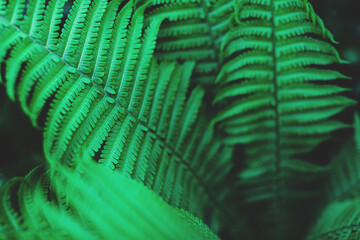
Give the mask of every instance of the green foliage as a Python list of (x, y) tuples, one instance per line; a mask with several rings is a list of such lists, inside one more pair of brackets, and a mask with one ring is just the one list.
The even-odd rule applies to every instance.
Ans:
[[(51, 239), (113, 239), (115, 235), (127, 239), (219, 239), (201, 221), (185, 211), (171, 207), (164, 200), (141, 184), (120, 174), (112, 174), (110, 169), (99, 168), (92, 162), (79, 166), (77, 170), (70, 171), (61, 164), (53, 168), (53, 172), (43, 173), (43, 168), (37, 168), (32, 171), (24, 178), (19, 178), (9, 181), (2, 188), (1, 222), (6, 222), (0, 229), (6, 237), (20, 239), (45, 239), (51, 237)], [(9, 195), (17, 197), (22, 200), (17, 202), (18, 206), (11, 206)], [(56, 186), (51, 189), (46, 175), (51, 175), (50, 181)], [(15, 213), (9, 210), (16, 209)]]
[(355, 114), (355, 131), (354, 135), (344, 143), (338, 154), (333, 157), (328, 181), (327, 192), (327, 203), (313, 228), (309, 234), (307, 239), (345, 239), (357, 239), (360, 233), (359, 224), (359, 210), (360, 204), (359, 200), (360, 192), (359, 186), (360, 176), (359, 172), (360, 166), (360, 126), (359, 115)]
[[(311, 191), (318, 190), (302, 186), (322, 176), (327, 169), (302, 158), (301, 154), (308, 153), (321, 143), (330, 138), (330, 133), (349, 126), (332, 117), (356, 102), (341, 95), (349, 89), (334, 84), (335, 81), (350, 79), (332, 68), (332, 65), (345, 63), (333, 46), (335, 42), (333, 37), (307, 1), (264, 1), (250, 0), (235, 2), (235, 23), (222, 41), (220, 57), (223, 65), (216, 81), (222, 87), (215, 97), (213, 105), (225, 106), (217, 115), (213, 121), (226, 133), (225, 142), (229, 144), (239, 144), (244, 148), (245, 158), (237, 161), (245, 161), (246, 167), (238, 176), (238, 182), (245, 210), (251, 203), (251, 208), (261, 208), (267, 213), (266, 223), (254, 224), (258, 227), (264, 224), (273, 225), (272, 232), (256, 238), (264, 239), (269, 234), (276, 235), (275, 239), (280, 239), (284, 231), (292, 232), (287, 225), (291, 218), (296, 218), (290, 211), (296, 204), (291, 203), (295, 200), (308, 198)], [(262, 204), (269, 204), (265, 208)]]
[(281, 170), (291, 171), (290, 177), (294, 182), (299, 178), (298, 174), (312, 174), (318, 172), (316, 167), (306, 162), (299, 160), (296, 156), (305, 152), (309, 152), (320, 143), (329, 138), (329, 132), (346, 127), (343, 123), (330, 118), (355, 102), (339, 94), (348, 90), (330, 82), (348, 78), (338, 72), (328, 68), (328, 64), (343, 63), (335, 49), (328, 41), (334, 42), (333, 38), (320, 19), (315, 14), (308, 3), (301, 1), (239, 1), (237, 6), (238, 12), (236, 16), (237, 24), (229, 32), (221, 47), (222, 51), (221, 58), (225, 61), (217, 80), (223, 86), (216, 96), (214, 104), (224, 101), (229, 106), (219, 113), (214, 120), (228, 134), (226, 140), (231, 144), (241, 144), (245, 146), (249, 168), (239, 175), (242, 182), (247, 183), (258, 180), (257, 185), (266, 189), (263, 195), (249, 196), (248, 201), (256, 201), (273, 197), (272, 182), (260, 180), (265, 176), (275, 174), (274, 178), (278, 178), (282, 175)]
[[(228, 164), (231, 150), (222, 146), (207, 129), (206, 121), (197, 117), (201, 107), (204, 90), (199, 87), (189, 93), (188, 87), (194, 63), (188, 62), (181, 64), (165, 61), (159, 62), (153, 56), (157, 35), (162, 18), (153, 19), (148, 25), (144, 25), (144, 11), (146, 5), (136, 8), (133, 2), (125, 2), (123, 6), (121, 1), (95, 1), (90, 6), (90, 1), (74, 1), (64, 26), (60, 29), (60, 20), (65, 12), (64, 1), (51, 1), (47, 7), (39, 1), (32, 1), (29, 5), (22, 24), (4, 19), (2, 23), (3, 30), (1, 34), (3, 40), (2, 55), (6, 60), (6, 88), (11, 100), (17, 96), (22, 107), (32, 120), (35, 126), (41, 125), (40, 114), (48, 114), (45, 121), (44, 148), (46, 159), (51, 162), (60, 162), (74, 167), (78, 158), (85, 152), (96, 158), (99, 163), (140, 181), (153, 190), (174, 206), (191, 210), (199, 216), (204, 216), (201, 207), (204, 203), (215, 201), (208, 188), (219, 181), (229, 168), (212, 168), (217, 165)], [(25, 2), (18, 1), (12, 13), (10, 4), (2, 15), (16, 19), (23, 15), (23, 11), (16, 12)], [(199, 142), (199, 146), (185, 143)], [(214, 148), (212, 152), (206, 151), (209, 147)], [(217, 177), (213, 177), (213, 172), (217, 170)]]
[(193, 82), (209, 85), (213, 83), (218, 73), (222, 66), (220, 60), (220, 46), (232, 23), (233, 19), (234, 8), (233, 1), (227, 0), (211, 1), (195, 0), (191, 1), (185, 0), (171, 0), (169, 1), (155, 1), (154, 5), (156, 8), (150, 11), (148, 19), (149, 22), (159, 17), (165, 17), (166, 19), (163, 24), (159, 33), (156, 54), (157, 58), (163, 60), (185, 60), (196, 61), (196, 65), (194, 71)]
[[(44, 151), (47, 167), (34, 169), (27, 177), (12, 179), (1, 188), (1, 210), (0, 231), (14, 237), (41, 239), (51, 234), (59, 238), (110, 239), (117, 235), (127, 239), (218, 239), (197, 217), (207, 222), (216, 233), (223, 231), (231, 232), (234, 238), (275, 239), (296, 239), (293, 232), (306, 232), (291, 221), (300, 202), (311, 201), (318, 187), (307, 188), (302, 186), (320, 180), (329, 168), (304, 159), (304, 154), (310, 154), (320, 144), (331, 138), (331, 133), (350, 126), (337, 119), (338, 114), (356, 102), (343, 96), (348, 89), (339, 84), (349, 78), (333, 69), (333, 65), (345, 63), (333, 46), (335, 42), (331, 34), (306, 0), (272, 0), (202, 1), (52, 0), (0, 0), (0, 82), (5, 85), (9, 99), (18, 101), (34, 126), (44, 131)], [(245, 229), (243, 218), (248, 218), (249, 229)], [(238, 158), (239, 148), (244, 150), (244, 157)], [(324, 231), (315, 229), (313, 237)], [(264, 223), (267, 227), (262, 231), (257, 231)], [(241, 165), (240, 170), (233, 167), (233, 163)]]

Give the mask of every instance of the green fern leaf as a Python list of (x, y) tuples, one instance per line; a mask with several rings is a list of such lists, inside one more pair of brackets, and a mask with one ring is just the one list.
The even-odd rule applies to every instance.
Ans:
[[(242, 197), (242, 206), (250, 215), (256, 209), (267, 214), (262, 223), (254, 219), (253, 225), (255, 229), (262, 225), (270, 225), (267, 231), (257, 233), (256, 238), (262, 239), (269, 235), (276, 239), (287, 239), (297, 226), (291, 226), (291, 220), (300, 218), (292, 212), (299, 202), (304, 201), (317, 192), (317, 189), (309, 185), (313, 180), (322, 177), (327, 169), (302, 159), (301, 154), (308, 153), (321, 143), (330, 138), (330, 133), (349, 126), (334, 119), (335, 115), (356, 102), (341, 95), (349, 89), (336, 85), (335, 81), (348, 79), (349, 78), (332, 69), (332, 65), (345, 63), (333, 46), (333, 37), (307, 1), (299, 0), (240, 0), (235, 2), (235, 14), (236, 24), (231, 28), (222, 41), (220, 57), (223, 65), (216, 81), (221, 88), (214, 100), (213, 104), (222, 110), (213, 121), (219, 130), (225, 132), (227, 145), (240, 145), (244, 148), (246, 168), (239, 173), (239, 191)], [(248, 209), (250, 203), (253, 208)]]
[[(301, 168), (309, 172), (317, 172), (311, 164), (299, 160), (296, 155), (308, 152), (320, 143), (328, 138), (330, 132), (349, 126), (329, 118), (355, 102), (339, 94), (348, 90), (330, 83), (335, 80), (348, 78), (343, 75), (330, 69), (329, 64), (343, 63), (334, 47), (326, 40), (333, 41), (331, 34), (324, 26), (320, 18), (316, 16), (308, 2), (299, 0), (285, 1), (238, 1), (237, 19), (239, 23), (227, 35), (222, 45), (221, 57), (225, 63), (217, 79), (222, 88), (215, 98), (214, 103), (220, 106), (224, 103), (228, 105), (214, 120), (227, 135), (227, 143), (232, 144), (244, 144), (249, 168), (245, 171), (267, 171), (266, 175), (274, 173), (274, 179), (278, 179), (283, 168), (296, 172)], [(273, 192), (273, 183), (259, 180), (259, 186), (264, 187), (263, 183), (268, 185), (268, 193)], [(251, 175), (245, 173), (240, 175), (244, 182), (250, 181), (247, 177)], [(299, 179), (297, 174), (291, 174), (292, 179)], [(266, 198), (272, 197), (269, 193)]]
[(359, 143), (359, 130), (360, 126), (358, 113), (355, 116), (355, 132), (354, 137), (345, 141), (339, 153), (332, 158), (330, 173), (326, 181), (326, 187), (327, 193), (325, 196), (326, 205), (319, 216), (316, 223), (312, 228), (306, 239), (357, 239), (360, 233), (359, 224), (359, 198), (360, 194), (359, 183), (360, 182), (359, 167), (360, 152), (358, 147)]
[(161, 24), (156, 52), (157, 58), (163, 60), (185, 60), (196, 61), (192, 83), (199, 84), (212, 85), (216, 77), (222, 66), (219, 58), (220, 52), (220, 47), (225, 35), (232, 25), (234, 12), (234, 7), (233, 2), (228, 0), (214, 1), (215, 0), (208, 1), (198, 0), (194, 1), (182, 0), (173, 0), (169, 1), (150, 1), (152, 4), (152, 9), (147, 16), (147, 21), (151, 22), (155, 18), (162, 17), (166, 20)]
[[(174, 206), (186, 209), (200, 217), (204, 217), (206, 207), (212, 205), (222, 209), (220, 202), (223, 194), (213, 194), (218, 190), (223, 191), (219, 184), (224, 175), (229, 171), (232, 148), (224, 146), (212, 132), (211, 126), (204, 115), (202, 100), (205, 91), (200, 86), (189, 93), (188, 86), (196, 63), (192, 62), (179, 63), (166, 61), (160, 62), (153, 56), (159, 29), (164, 18), (154, 18), (148, 23), (144, 23), (144, 15), (147, 5), (137, 6), (135, 2), (109, 1), (105, 0), (91, 1), (50, 1), (48, 5), (41, 0), (28, 2), (19, 0), (10, 4), (6, 1), (1, 2), (0, 22), (1, 32), (0, 60), (6, 76), (3, 80), (11, 100), (18, 99), (23, 109), (30, 117), (35, 127), (45, 125), (44, 138), (44, 150), (48, 162), (60, 162), (74, 168), (80, 156), (87, 152), (102, 165), (142, 182)], [(13, 4), (22, 10), (13, 10)], [(19, 22), (13, 19), (24, 19)]]
[[(0, 225), (0, 234), (8, 238), (25, 239), (43, 239), (51, 237), (53, 239), (111, 239), (115, 237), (123, 239), (142, 239), (146, 238), (153, 239), (218, 239), (209, 229), (206, 225), (186, 211), (171, 207), (162, 199), (143, 185), (120, 174), (112, 174), (110, 169), (100, 168), (91, 162), (81, 166), (82, 174), (77, 171), (71, 171), (59, 164), (51, 174), (51, 182), (55, 183), (56, 189), (48, 185), (48, 174), (44, 174), (42, 168), (34, 169), (27, 177), (12, 180), (2, 187), (3, 197), (17, 195), (23, 202), (18, 202), (18, 206), (10, 206), (10, 199), (3, 199), (0, 211), (4, 211), (2, 218), (8, 225)], [(8, 191), (12, 194), (4, 193)]]
[[(328, 177), (329, 166), (320, 166), (302, 157), (330, 138), (333, 132), (350, 126), (337, 120), (337, 114), (355, 102), (344, 96), (348, 89), (340, 85), (349, 78), (335, 70), (334, 66), (345, 63), (334, 48), (335, 40), (307, 0), (224, 0), (214, 1), (162, 0), (158, 1), (98, 0), (0, 0), (0, 83), (4, 85), (11, 101), (18, 101), (35, 126), (44, 131), (44, 151), (49, 167), (36, 169), (24, 178), (15, 178), (0, 189), (0, 238), (42, 239), (51, 237), (55, 239), (107, 239), (117, 235), (127, 239), (157, 238), (164, 239), (218, 239), (197, 217), (207, 222), (215, 232), (228, 231), (238, 238), (265, 239), (288, 239), (293, 237), (302, 238), (311, 222), (304, 205), (314, 210), (323, 192), (319, 190), (323, 179), (330, 181), (329, 204), (308, 237), (312, 239), (348, 238), (357, 236), (358, 177), (355, 148), (359, 141), (348, 143), (334, 162)], [(233, 156), (233, 152), (240, 153), (243, 149), (246, 157)], [(233, 159), (240, 170), (231, 169)], [(292, 218), (305, 224), (293, 224)], [(242, 224), (245, 217), (249, 225)]]

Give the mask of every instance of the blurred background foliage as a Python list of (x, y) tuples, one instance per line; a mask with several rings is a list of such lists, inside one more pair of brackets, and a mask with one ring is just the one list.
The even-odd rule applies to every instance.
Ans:
[[(7, 179), (17, 176), (24, 176), (34, 167), (45, 162), (42, 152), (42, 132), (33, 128), (28, 117), (24, 115), (18, 104), (9, 100), (4, 87), (0, 86), (0, 168), (0, 185)], [(353, 99), (360, 100), (360, 21), (358, 10), (358, 1), (352, 0), (311, 0), (314, 8), (339, 43), (337, 47), (343, 59), (348, 60), (350, 63), (341, 67), (341, 72), (353, 78), (353, 81), (349, 82), (347, 86), (353, 90), (350, 94)], [(349, 133), (343, 132), (335, 136), (334, 141), (318, 147), (316, 151), (309, 156), (309, 161), (313, 161), (324, 165), (329, 164), (331, 151), (325, 150), (335, 148), (346, 139)], [(351, 122), (353, 118), (353, 109), (351, 109), (343, 115), (344, 121)], [(303, 224), (304, 228), (313, 223), (309, 222)], [(310, 207), (308, 210), (315, 209)], [(358, 104), (357, 109), (360, 109)]]

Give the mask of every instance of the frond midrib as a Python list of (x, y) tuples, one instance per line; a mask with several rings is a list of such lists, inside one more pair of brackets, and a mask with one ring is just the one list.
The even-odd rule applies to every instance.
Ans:
[(275, 114), (274, 118), (275, 124), (275, 163), (274, 161), (275, 167), (273, 179), (274, 187), (274, 193), (275, 197), (274, 202), (274, 207), (276, 210), (277, 206), (278, 191), (280, 168), (281, 163), (280, 142), (280, 135), (281, 137), (280, 131), (279, 112), (278, 108), (279, 104), (278, 94), (277, 77), (277, 62), (276, 51), (277, 43), (275, 34), (276, 30), (275, 17), (275, 11), (274, 0), (271, 0), (271, 12), (272, 16), (271, 21), (272, 32), (271, 36), (272, 50), (271, 54), (273, 61), (273, 65), (272, 69), (273, 73), (273, 83), (274, 91), (273, 95), (274, 99), (274, 110)]
[(205, 0), (201, 0), (201, 6), (204, 12), (205, 16), (205, 20), (209, 30), (209, 32), (208, 36), (210, 37), (211, 41), (211, 48), (213, 49), (215, 57), (214, 62), (215, 62), (217, 66), (217, 70), (218, 72), (221, 66), (219, 54), (219, 50), (216, 46), (215, 42), (216, 42), (213, 32), (212, 27), (212, 25), (209, 20), (209, 12), (207, 7), (206, 6)]
[[(191, 167), (179, 153), (172, 147), (167, 143), (165, 139), (157, 134), (156, 131), (146, 124), (133, 114), (113, 97), (110, 95), (98, 84), (93, 81), (92, 77), (80, 71), (77, 67), (73, 66), (60, 56), (59, 55), (40, 43), (35, 39), (31, 37), (28, 33), (25, 32), (17, 26), (7, 20), (7, 19), (0, 15), (0, 20), (3, 21), (14, 28), (19, 32), (23, 34), (32, 41), (43, 48), (50, 54), (55, 56), (59, 58), (65, 65), (76, 69), (76, 72), (81, 76), (87, 78), (91, 80), (91, 84), (97, 88), (97, 90), (105, 96), (110, 98), (114, 100), (116, 105), (124, 109), (126, 113), (132, 117), (142, 126), (147, 128), (149, 132), (151, 132), (156, 138), (158, 140), (163, 144), (165, 148), (169, 149), (171, 153), (179, 160), (179, 162), (185, 166), (193, 176), (198, 183), (200, 187), (204, 189), (204, 191), (214, 206), (219, 209), (224, 209), (224, 208), (216, 196), (206, 184), (202, 180), (200, 176), (198, 176), (196, 170), (192, 169)], [(232, 215), (230, 211), (226, 211), (230, 217)], [(236, 219), (234, 215), (232, 218)]]

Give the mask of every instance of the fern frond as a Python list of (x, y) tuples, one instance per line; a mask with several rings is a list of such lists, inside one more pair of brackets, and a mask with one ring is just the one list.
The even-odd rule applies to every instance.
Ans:
[(357, 239), (360, 233), (359, 224), (359, 210), (360, 203), (358, 197), (357, 199), (349, 200), (342, 202), (335, 202), (328, 205), (322, 214), (321, 217), (314, 227), (306, 239), (310, 240), (319, 239), (319, 240), (332, 239), (346, 240), (351, 239)]
[(211, 85), (222, 66), (219, 58), (221, 41), (222, 42), (226, 33), (230, 28), (232, 24), (232, 17), (234, 14), (234, 7), (233, 2), (228, 0), (214, 1), (204, 1), (200, 0), (192, 1), (170, 1), (160, 1), (150, 1), (154, 9), (148, 13), (146, 18), (149, 22), (159, 17), (166, 18), (162, 25), (159, 34), (158, 43), (156, 49), (156, 57), (162, 60), (179, 60), (196, 61), (195, 70), (192, 82), (198, 84), (204, 84)]
[[(45, 126), (44, 137), (44, 150), (48, 162), (60, 162), (72, 167), (77, 165), (77, 159), (86, 152), (102, 165), (142, 182), (174, 206), (187, 209), (201, 218), (205, 213), (203, 209), (210, 203), (222, 208), (219, 202), (223, 194), (214, 195), (215, 190), (223, 191), (219, 186), (220, 181), (230, 169), (231, 147), (225, 147), (213, 133), (211, 126), (204, 115), (202, 102), (204, 91), (200, 86), (189, 92), (188, 87), (195, 63), (190, 61), (181, 64), (176, 62), (164, 61), (160, 62), (153, 56), (162, 17), (154, 18), (148, 23), (144, 23), (144, 13), (147, 5), (136, 6), (133, 2), (99, 0), (95, 1), (73, 1), (69, 13), (65, 12), (64, 1), (52, 1), (47, 5), (40, 0), (27, 3), (19, 1), (18, 4), (25, 4), (27, 11), (21, 13), (24, 19), (21, 25), (11, 20), (10, 5), (5, 4), (0, 17), (0, 22), (4, 29), (0, 34), (5, 39), (0, 49), (2, 71), (6, 71), (6, 79), (3, 79), (9, 96), (13, 99), (18, 99), (23, 109), (30, 117), (35, 126)], [(61, 19), (65, 19), (64, 25), (61, 24)]]
[[(7, 181), (0, 189), (0, 195), (3, 203), (0, 208), (1, 215), (0, 228), (0, 238), (4, 237), (6, 239), (12, 238), (21, 239), (42, 239), (42, 237), (52, 235), (54, 232), (60, 234), (54, 239), (59, 239), (61, 236), (66, 237), (60, 232), (54, 231), (46, 220), (46, 218), (43, 214), (42, 207), (45, 203), (45, 198), (47, 201), (49, 195), (48, 186), (48, 182), (45, 175), (42, 173), (44, 168), (38, 167), (33, 170), (24, 178), (17, 178)], [(36, 197), (34, 194), (36, 191)]]
[(332, 158), (330, 173), (326, 183), (326, 188), (327, 192), (326, 199), (327, 203), (325, 208), (318, 217), (316, 224), (312, 228), (308, 235), (307, 239), (356, 239), (360, 235), (359, 220), (358, 222), (359, 216), (360, 204), (359, 200), (360, 192), (360, 176), (359, 168), (360, 152), (358, 147), (359, 141), (359, 133), (360, 125), (358, 113), (355, 113), (355, 133), (353, 137), (345, 141), (339, 153)]
[[(273, 175), (275, 179), (280, 179), (282, 172), (288, 169), (293, 172), (303, 169), (309, 173), (316, 172), (316, 167), (299, 160), (296, 155), (308, 152), (329, 137), (329, 133), (348, 126), (330, 118), (355, 102), (341, 95), (346, 89), (331, 83), (335, 80), (344, 79), (349, 79), (340, 73), (331, 69), (329, 65), (343, 63), (332, 44), (333, 40), (331, 33), (327, 30), (308, 2), (299, 0), (289, 1), (243, 1), (238, 1), (237, 26), (230, 30), (222, 44), (221, 58), (225, 64), (216, 80), (223, 87), (213, 102), (218, 105), (225, 104), (229, 105), (214, 120), (227, 135), (227, 143), (232, 144), (244, 144), (247, 155), (249, 171), (260, 171), (258, 167), (268, 169), (268, 175)], [(267, 181), (269, 191), (273, 192), (273, 183)], [(242, 174), (241, 177), (245, 183), (251, 180), (244, 176), (250, 174)], [(294, 180), (299, 179), (296, 174), (291, 174), (290, 178)], [(270, 198), (273, 194), (268, 194), (266, 198)]]
[[(52, 167), (51, 180), (48, 174), (44, 174), (42, 168), (35, 169), (27, 177), (9, 182), (1, 188), (3, 197), (9, 196), (5, 191), (10, 191), (24, 200), (17, 206), (1, 205), (0, 210), (11, 212), (18, 211), (20, 216), (24, 217), (21, 221), (17, 220), (12, 222), (6, 221), (8, 225), (0, 225), (0, 234), (6, 237), (15, 237), (19, 239), (41, 239), (49, 237), (53, 239), (111, 239), (115, 237), (123, 239), (141, 239), (145, 238), (154, 239), (218, 239), (205, 224), (187, 212), (170, 206), (158, 196), (141, 184), (126, 177), (122, 174), (114, 173), (109, 169), (100, 168), (91, 162), (81, 166), (82, 174), (77, 171), (69, 171), (66, 166), (58, 165), (56, 169)], [(61, 208), (60, 202), (66, 198), (67, 208)], [(47, 183), (48, 179), (53, 182), (51, 186)], [(49, 195), (49, 191), (54, 193)]]
[(240, 193), (243, 198), (243, 203), (250, 204), (267, 212), (269, 221), (260, 224), (273, 224), (266, 233), (256, 238), (261, 239), (270, 234), (275, 239), (286, 239), (285, 232), (292, 232), (289, 218), (298, 218), (289, 210), (294, 208), (296, 199), (306, 199), (318, 190), (311, 186), (311, 182), (323, 176), (328, 168), (305, 161), (300, 154), (308, 153), (321, 143), (330, 138), (331, 132), (350, 126), (336, 120), (333, 116), (356, 102), (345, 97), (343, 93), (349, 89), (336, 85), (339, 80), (346, 80), (350, 78), (332, 69), (332, 65), (345, 63), (340, 57), (333, 45), (333, 37), (307, 1), (299, 0), (284, 1), (280, 0), (240, 0), (235, 2), (235, 17), (236, 23), (225, 36), (221, 44), (220, 58), (223, 65), (216, 81), (221, 88), (212, 104), (222, 109), (213, 122), (226, 136), (226, 142), (230, 145), (242, 145), (246, 156), (246, 169), (239, 174)]

